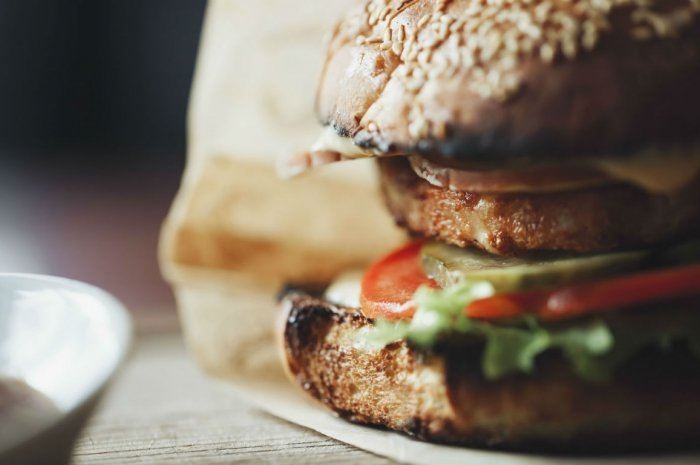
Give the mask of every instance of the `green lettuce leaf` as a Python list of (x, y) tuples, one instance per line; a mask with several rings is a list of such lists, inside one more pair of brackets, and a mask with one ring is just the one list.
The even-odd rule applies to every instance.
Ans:
[(529, 374), (536, 371), (536, 358), (546, 351), (555, 350), (563, 354), (580, 377), (593, 382), (600, 382), (610, 379), (617, 367), (643, 348), (652, 345), (663, 348), (679, 341), (687, 343), (690, 349), (700, 357), (700, 317), (693, 311), (662, 312), (637, 312), (609, 317), (586, 318), (563, 324), (544, 324), (531, 316), (507, 321), (489, 322), (468, 319), (464, 314), (464, 308), (475, 299), (488, 297), (494, 294), (494, 288), (488, 282), (464, 282), (443, 290), (420, 288), (414, 298), (418, 310), (410, 322), (394, 322), (379, 320), (371, 331), (364, 336), (371, 344), (380, 345), (406, 338), (413, 346), (429, 351), (440, 341), (455, 335), (466, 336), (483, 345), (482, 372), (485, 378), (492, 380), (519, 373)]

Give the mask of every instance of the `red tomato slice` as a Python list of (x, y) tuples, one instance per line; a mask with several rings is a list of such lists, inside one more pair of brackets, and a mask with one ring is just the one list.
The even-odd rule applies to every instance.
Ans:
[(415, 311), (415, 307), (412, 298), (417, 289), (422, 285), (426, 285), (437, 288), (438, 286), (433, 280), (427, 277), (421, 266), (420, 252), (424, 241), (414, 241), (393, 252), (371, 266), (364, 275), (361, 286), (361, 307), (363, 314), (369, 318), (408, 319), (412, 317)]
[(532, 313), (546, 320), (564, 319), (602, 311), (623, 309), (649, 302), (666, 300), (671, 298), (695, 295), (700, 295), (700, 265), (691, 265), (682, 267), (649, 272), (567, 287), (551, 291), (535, 291), (520, 293), (504, 294), (471, 302), (466, 309), (467, 317), (483, 319), (495, 319), (513, 317), (528, 313)]
[(533, 309), (539, 308), (545, 303), (549, 293), (541, 291), (528, 291), (530, 292), (499, 294), (492, 297), (475, 300), (467, 306), (466, 312), (468, 317), (488, 320), (517, 317), (522, 315)]

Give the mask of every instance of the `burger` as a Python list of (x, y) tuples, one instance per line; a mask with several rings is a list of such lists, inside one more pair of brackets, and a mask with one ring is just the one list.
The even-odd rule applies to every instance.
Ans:
[(343, 418), (356, 423), (383, 427), (434, 442), (503, 449), (550, 451), (623, 451), (698, 446), (700, 438), (700, 39), (700, 3), (696, 0), (374, 0), (357, 2), (336, 26), (329, 44), (317, 94), (316, 110), (325, 130), (309, 153), (285, 161), (287, 173), (300, 173), (315, 166), (341, 160), (376, 156), (382, 193), (390, 213), (412, 239), (360, 273), (342, 275), (322, 292), (289, 288), (281, 297), (283, 322), (280, 340), (284, 363), (294, 383)]

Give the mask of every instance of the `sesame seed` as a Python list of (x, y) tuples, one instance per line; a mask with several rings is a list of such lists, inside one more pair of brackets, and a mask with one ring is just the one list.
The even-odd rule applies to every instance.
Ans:
[(425, 50), (424, 50), (418, 54), (418, 61), (421, 65), (426, 66), (428, 66), (430, 59), (432, 55), (432, 51), (431, 49), (427, 49)]
[(427, 134), (429, 129), (427, 120), (423, 116), (419, 116), (416, 120), (410, 123), (408, 127), (409, 134), (415, 139), (419, 139), (424, 138)]
[(539, 53), (542, 60), (550, 64), (553, 60), (555, 55), (555, 50), (553, 46), (548, 43), (544, 43), (540, 48), (540, 52)]
[(379, 19), (382, 21), (384, 21), (389, 13), (391, 12), (391, 7), (387, 6), (380, 12)]
[(417, 26), (419, 29), (424, 27), (430, 20), (430, 15), (425, 15), (418, 21)]
[(461, 30), (464, 26), (464, 24), (465, 20), (463, 18), (455, 21), (450, 25), (450, 32), (455, 33), (456, 33)]
[(500, 61), (500, 67), (505, 70), (510, 70), (516, 67), (517, 61), (516, 57), (512, 54), (508, 54), (503, 56)]
[(405, 85), (408, 90), (413, 92), (417, 91), (423, 86), (424, 82), (425, 81), (414, 79), (409, 79), (409, 80), (405, 82)]
[(521, 51), (526, 54), (531, 54), (535, 48), (535, 41), (529, 38), (530, 37), (526, 37), (521, 39), (519, 46), (520, 50)]
[(473, 66), (475, 61), (474, 56), (474, 54), (467, 49), (464, 49), (461, 54), (461, 63), (462, 61), (464, 67), (468, 69), (472, 67)]
[[(595, 50), (610, 31), (622, 31), (632, 40), (651, 40), (678, 36), (700, 20), (700, 0), (502, 0), (464, 0), (456, 8), (448, 8), (450, 0), (435, 0), (431, 11), (421, 16), (417, 21), (392, 25), (392, 20), (402, 17), (407, 9), (413, 9), (415, 3), (409, 0), (390, 2), (386, 0), (369, 0), (357, 14), (359, 19), (343, 29), (354, 38), (356, 45), (376, 44), (380, 50), (389, 50), (401, 60), (396, 75), (409, 91), (417, 93), (428, 82), (458, 73), (467, 73), (469, 89), (482, 97), (504, 101), (516, 94), (522, 87), (521, 63), (528, 59), (535, 59), (547, 64), (560, 60), (575, 60), (578, 56)], [(443, 123), (427, 120), (420, 108), (410, 118), (412, 136), (425, 137), (428, 129), (438, 136), (442, 135)], [(368, 32), (356, 33), (363, 28)]]
[(443, 14), (440, 18), (440, 22), (449, 26), (451, 24), (455, 21), (455, 18), (449, 15), (445, 14)]
[(404, 44), (403, 51), (401, 57), (402, 61), (410, 61), (408, 58), (412, 52), (414, 47), (414, 42), (413, 40), (410, 36), (409, 38)]
[(383, 42), (387, 43), (390, 42), (391, 42), (392, 36), (392, 30), (391, 28), (387, 28), (384, 33), (383, 38)]
[(572, 59), (576, 57), (578, 51), (577, 48), (577, 44), (573, 37), (567, 36), (562, 41), (562, 52), (566, 58)]
[(431, 49), (435, 47), (439, 44), (440, 40), (438, 36), (432, 36), (427, 39), (423, 42), (423, 46), (427, 49)]

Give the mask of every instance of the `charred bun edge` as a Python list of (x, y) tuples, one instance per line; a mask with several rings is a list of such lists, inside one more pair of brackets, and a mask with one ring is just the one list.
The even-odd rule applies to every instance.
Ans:
[[(700, 27), (699, 14), (691, 0), (660, 1), (653, 4), (658, 10), (637, 8), (634, 0), (597, 18), (611, 25), (596, 32), (596, 41), (587, 49), (577, 42), (573, 53), (564, 51), (567, 41), (562, 38), (553, 58), (541, 58), (548, 43), (532, 45), (536, 51), (518, 54), (508, 75), (494, 58), (469, 67), (462, 64), (431, 76), (431, 71), (446, 67), (440, 63), (465, 53), (467, 43), (449, 40), (469, 24), (462, 14), (470, 2), (417, 0), (411, 2), (389, 2), (384, 20), (372, 16), (367, 2), (341, 22), (330, 45), (317, 96), (317, 111), (322, 124), (332, 126), (340, 136), (352, 137), (357, 145), (390, 154), (407, 153), (441, 157), (453, 161), (489, 162), (511, 160), (558, 160), (592, 156), (628, 157), (648, 148), (662, 150), (695, 147), (700, 140)], [(504, 96), (481, 84), (482, 76), (493, 72), (517, 83)], [(445, 39), (437, 42), (427, 31), (433, 23), (447, 23)], [(551, 15), (569, 13), (566, 5), (594, 3), (586, 0), (579, 2), (540, 2), (554, 4)], [(409, 47), (424, 47), (435, 42), (429, 59), (414, 58)], [(644, 15), (648, 15), (667, 29), (649, 33)], [(414, 90), (415, 69), (425, 81)], [(485, 38), (478, 33), (471, 32), (477, 41)], [(401, 44), (397, 51), (384, 46)], [(579, 17), (578, 28), (587, 23)], [(401, 3), (400, 12), (391, 9)], [(416, 118), (426, 121), (416, 126)], [(506, 12), (512, 7), (500, 6)]]
[(310, 396), (340, 416), (354, 423), (386, 428), (426, 441), (491, 449), (588, 455), (678, 449), (697, 449), (700, 436), (700, 401), (695, 394), (700, 387), (700, 374), (695, 361), (674, 352), (656, 357), (645, 354), (629, 366), (616, 382), (606, 385), (593, 385), (580, 381), (557, 356), (541, 360), (536, 373), (528, 376), (516, 376), (496, 382), (485, 381), (480, 375), (478, 357), (471, 357), (464, 350), (432, 354), (415, 351), (404, 341), (398, 341), (376, 351), (352, 345), (352, 334), (374, 323), (355, 310), (339, 306), (300, 291), (289, 291), (281, 301), (283, 323), (279, 339), (286, 369), (292, 381)]

